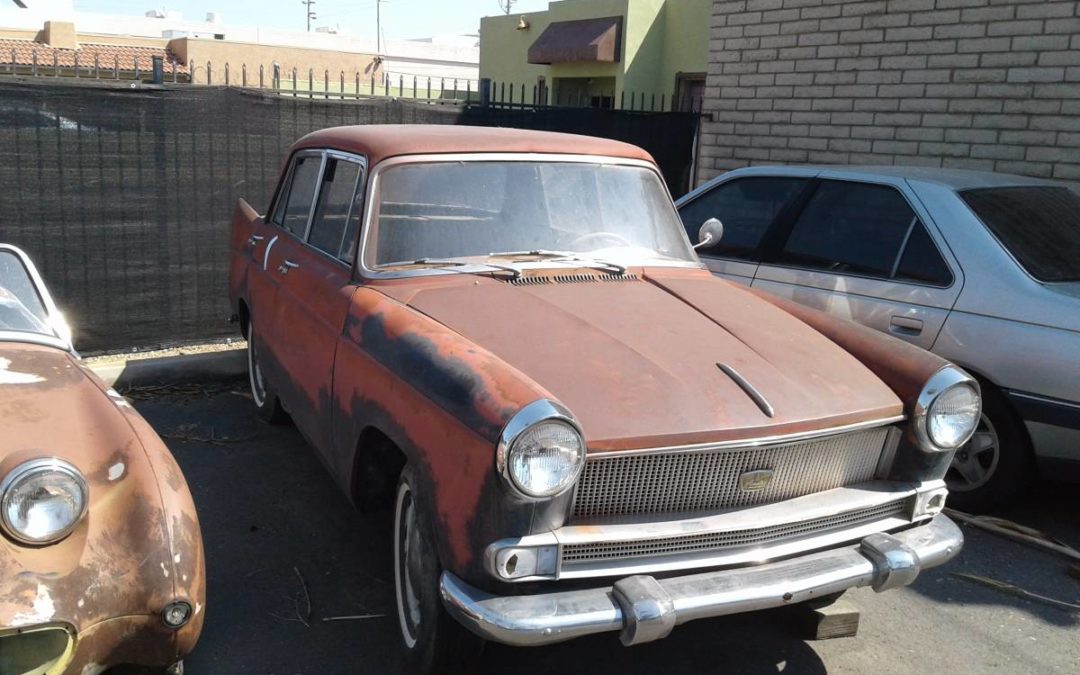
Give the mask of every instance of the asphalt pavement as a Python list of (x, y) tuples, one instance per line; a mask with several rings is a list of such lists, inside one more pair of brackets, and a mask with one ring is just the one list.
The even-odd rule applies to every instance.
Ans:
[[(270, 427), (259, 421), (242, 383), (231, 385), (188, 385), (134, 394), (137, 408), (166, 440), (187, 476), (201, 520), (208, 568), (207, 618), (200, 643), (186, 663), (189, 675), (398, 673), (398, 639), (393, 598), (389, 514), (357, 514), (332, 482), (314, 452), (292, 426)], [(1080, 581), (1068, 575), (1062, 558), (965, 526), (967, 542), (961, 555), (949, 565), (923, 573), (911, 587), (880, 594), (864, 588), (848, 594), (862, 611), (858, 637), (809, 642), (801, 639), (790, 615), (782, 610), (693, 622), (680, 627), (666, 640), (624, 649), (612, 633), (543, 648), (518, 649), (489, 644), (480, 673), (553, 675), (567, 673), (638, 675), (746, 673), (1080, 673), (1080, 613), (1012, 595), (954, 575), (965, 572), (1005, 582), (1060, 600), (1080, 604)], [(1041, 484), (1022, 505), (1000, 514), (1080, 547), (1080, 513), (1075, 485)]]

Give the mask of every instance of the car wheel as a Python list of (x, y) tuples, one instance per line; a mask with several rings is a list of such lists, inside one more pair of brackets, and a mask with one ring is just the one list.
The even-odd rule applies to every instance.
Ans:
[(260, 363), (258, 341), (255, 331), (254, 323), (251, 323), (248, 332), (248, 340), (247, 353), (249, 373), (249, 382), (252, 399), (256, 406), (259, 416), (264, 420), (272, 424), (281, 424), (287, 420), (287, 416), (275, 391), (265, 376)]
[(425, 675), (435, 673), (466, 673), (471, 671), (482, 651), (483, 641), (452, 619), (443, 607), (439, 591), (439, 578), (442, 570), (435, 547), (434, 530), (424, 511), (415, 500), (415, 474), (410, 466), (406, 466), (399, 479), (394, 510), (394, 574), (397, 615), (408, 672)]
[(957, 450), (946, 476), (946, 482), (950, 492), (949, 505), (961, 510), (978, 513), (1006, 504), (1020, 496), (1030, 484), (1033, 474), (1030, 443), (1022, 424), (1013, 412), (1002, 394), (990, 385), (982, 383), (983, 411), (980, 421), (971, 439)]

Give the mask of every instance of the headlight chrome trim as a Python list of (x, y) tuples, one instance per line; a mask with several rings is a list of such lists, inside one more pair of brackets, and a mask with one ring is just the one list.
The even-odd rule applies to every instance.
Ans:
[(951, 365), (942, 368), (933, 375), (923, 387), (916, 402), (913, 417), (913, 426), (919, 446), (926, 451), (940, 453), (953, 451), (967, 442), (977, 426), (977, 420), (968, 436), (954, 447), (943, 447), (936, 444), (931, 438), (928, 427), (929, 421), (929, 411), (936, 400), (947, 391), (958, 386), (969, 386), (974, 390), (979, 399), (981, 408), (981, 389), (979, 383), (975, 379), (959, 368)]
[[(496, 450), (496, 468), (498, 472), (519, 497), (530, 501), (543, 502), (563, 494), (573, 489), (584, 467), (584, 456), (587, 451), (584, 433), (577, 421), (569, 410), (557, 402), (547, 399), (539, 399), (526, 405), (511, 417), (502, 430)], [(543, 496), (530, 495), (521, 488), (511, 474), (509, 467), (509, 458), (510, 450), (519, 436), (534, 425), (546, 421), (558, 421), (571, 427), (581, 437), (583, 452), (582, 460), (578, 465), (574, 477), (568, 484), (567, 488), (553, 495)]]
[[(54, 457), (40, 457), (20, 463), (0, 481), (0, 527), (7, 536), (19, 543), (32, 546), (45, 546), (57, 543), (63, 540), (75, 529), (85, 516), (89, 505), (89, 489), (85, 478), (75, 466), (64, 460)], [(69, 526), (46, 539), (35, 539), (22, 536), (8, 520), (6, 506), (11, 488), (23, 479), (35, 473), (55, 472), (67, 475), (78, 485), (82, 496), (82, 508)]]

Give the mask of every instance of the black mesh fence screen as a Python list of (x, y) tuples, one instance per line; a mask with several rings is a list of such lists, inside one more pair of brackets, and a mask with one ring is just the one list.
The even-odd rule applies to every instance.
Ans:
[(33, 257), (57, 301), (75, 328), (77, 347), (86, 352), (110, 351), (224, 337), (236, 332), (227, 322), (227, 240), (231, 211), (240, 196), (259, 209), (266, 207), (287, 148), (295, 139), (315, 129), (346, 124), (464, 124), (557, 130), (621, 139), (646, 147), (657, 159), (674, 194), (681, 194), (689, 184), (697, 115), (575, 109), (514, 110), (431, 104), (391, 99), (327, 100), (273, 96), (235, 89), (200, 87), (122, 89), (69, 84), (0, 83), (0, 241), (21, 246)]

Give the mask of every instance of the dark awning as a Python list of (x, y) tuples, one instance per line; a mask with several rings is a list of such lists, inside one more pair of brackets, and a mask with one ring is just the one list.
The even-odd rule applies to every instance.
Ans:
[(528, 50), (528, 60), (529, 64), (546, 64), (576, 62), (599, 62), (614, 63), (620, 61), (622, 16), (557, 22), (550, 24)]

